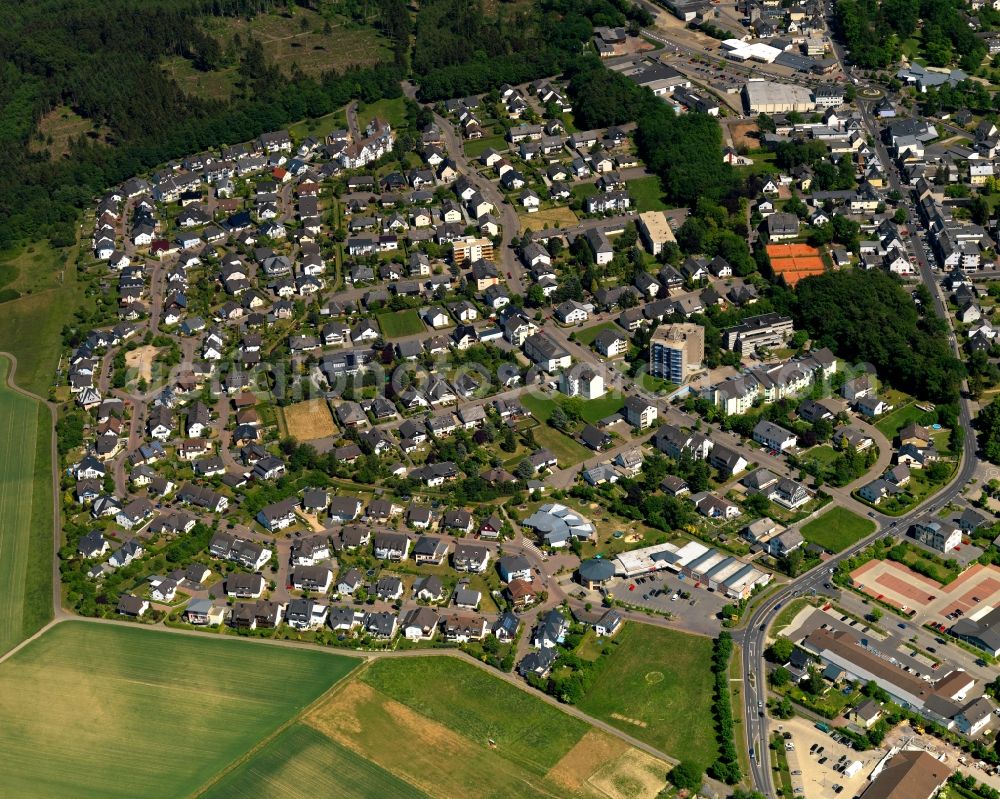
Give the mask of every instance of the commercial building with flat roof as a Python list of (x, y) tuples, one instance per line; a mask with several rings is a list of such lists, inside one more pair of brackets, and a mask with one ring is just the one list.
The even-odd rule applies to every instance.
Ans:
[(743, 599), (749, 597), (757, 586), (766, 586), (770, 581), (771, 575), (746, 562), (693, 541), (680, 546), (665, 543), (621, 553), (614, 560), (616, 574), (628, 577), (665, 569), (681, 574), (733, 599)]
[(967, 616), (960, 619), (951, 627), (950, 633), (957, 638), (986, 651), (995, 657), (1000, 655), (1000, 608), (984, 608), (984, 612), (978, 615)]
[(746, 83), (743, 90), (744, 103), (748, 112), (752, 114), (767, 113), (785, 113), (793, 111), (802, 112), (815, 110), (815, 103), (811, 90), (800, 86), (771, 81), (751, 80)]
[(834, 664), (849, 674), (852, 679), (864, 682), (873, 681), (886, 691), (893, 700), (904, 707), (923, 709), (925, 701), (931, 696), (931, 688), (929, 684), (893, 665), (864, 648), (856, 638), (845, 631), (834, 632), (830, 630), (819, 628), (810, 633), (802, 642), (803, 648), (819, 657), (824, 664)]

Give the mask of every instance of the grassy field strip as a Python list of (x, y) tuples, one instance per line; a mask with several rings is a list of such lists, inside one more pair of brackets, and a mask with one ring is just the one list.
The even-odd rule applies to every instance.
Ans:
[(748, 749), (744, 742), (747, 729), (744, 702), (742, 701), (743, 679), (742, 649), (734, 646), (733, 656), (730, 662), (729, 672), (730, 676), (731, 703), (735, 725), (735, 739), (737, 755), (741, 771), (745, 776), (751, 773)]
[[(7, 379), (12, 365), (8, 358), (0, 358), (0, 652), (6, 651), (22, 639), (29, 549), (33, 531), (32, 520), (33, 501), (36, 497), (35, 468), (39, 414), (37, 401), (7, 388)], [(47, 502), (51, 499), (42, 490), (36, 500)], [(41, 488), (47, 485), (47, 474)]]
[[(356, 659), (319, 651), (260, 645), (233, 639), (178, 635), (135, 626), (73, 621), (58, 624), (0, 665), (0, 794), (38, 799), (72, 796), (76, 799), (133, 799), (140, 796), (189, 796), (237, 759), (284, 727), (358, 664)], [(113, 766), (109, 758), (127, 763), (126, 772)]]

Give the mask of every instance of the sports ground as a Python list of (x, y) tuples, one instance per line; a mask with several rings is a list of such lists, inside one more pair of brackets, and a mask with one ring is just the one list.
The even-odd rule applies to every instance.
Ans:
[(975, 564), (951, 582), (945, 585), (915, 572), (903, 564), (889, 560), (871, 560), (852, 572), (851, 577), (855, 586), (864, 593), (914, 616), (914, 620), (921, 624), (931, 622), (951, 626), (955, 620), (947, 617), (959, 610), (963, 616), (977, 617), (985, 611), (1000, 606), (1000, 568), (994, 565)]
[(793, 244), (769, 244), (766, 248), (774, 273), (783, 277), (787, 285), (793, 286), (802, 278), (812, 275), (821, 274), (826, 270), (819, 252), (815, 247), (799, 243)]

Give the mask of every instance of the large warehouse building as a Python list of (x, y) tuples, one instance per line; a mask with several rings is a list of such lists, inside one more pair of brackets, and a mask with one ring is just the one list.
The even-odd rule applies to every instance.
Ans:
[(746, 83), (743, 90), (743, 97), (745, 106), (749, 114), (770, 113), (805, 112), (814, 110), (816, 106), (811, 90), (797, 85), (759, 80), (751, 80)]
[(740, 600), (749, 597), (756, 586), (765, 586), (770, 582), (771, 574), (760, 570), (748, 563), (692, 540), (680, 547), (669, 543), (665, 543), (621, 553), (614, 559), (615, 571), (619, 576), (631, 577), (664, 569), (670, 570), (706, 587), (719, 592), (732, 599)]

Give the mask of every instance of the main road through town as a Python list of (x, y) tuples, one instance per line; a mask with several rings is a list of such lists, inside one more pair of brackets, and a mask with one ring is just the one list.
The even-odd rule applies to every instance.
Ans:
[[(838, 564), (864, 548), (879, 537), (905, 530), (930, 508), (938, 508), (958, 496), (972, 477), (977, 467), (976, 440), (971, 423), (971, 411), (968, 400), (964, 396), (960, 403), (959, 423), (964, 431), (962, 458), (955, 477), (950, 484), (931, 496), (905, 516), (897, 518), (890, 531), (882, 515), (877, 516), (882, 523), (874, 533), (787, 584), (754, 609), (743, 631), (736, 636), (743, 655), (744, 706), (747, 743), (754, 753), (751, 763), (751, 776), (754, 787), (768, 798), (776, 796), (768, 752), (768, 719), (766, 713), (767, 686), (764, 653), (769, 626), (773, 621), (779, 607), (797, 596), (821, 591)], [(910, 211), (911, 221), (905, 242), (919, 270), (920, 277), (930, 292), (936, 314), (948, 320), (946, 306), (932, 268), (919, 239), (922, 227), (915, 214), (910, 188), (902, 183), (895, 165), (882, 141), (881, 133), (868, 103), (860, 102), (865, 127), (875, 143), (876, 149), (887, 175), (890, 189), (899, 193)], [(958, 356), (958, 343), (952, 329), (951, 346)], [(834, 53), (842, 60), (843, 50), (835, 44)]]

